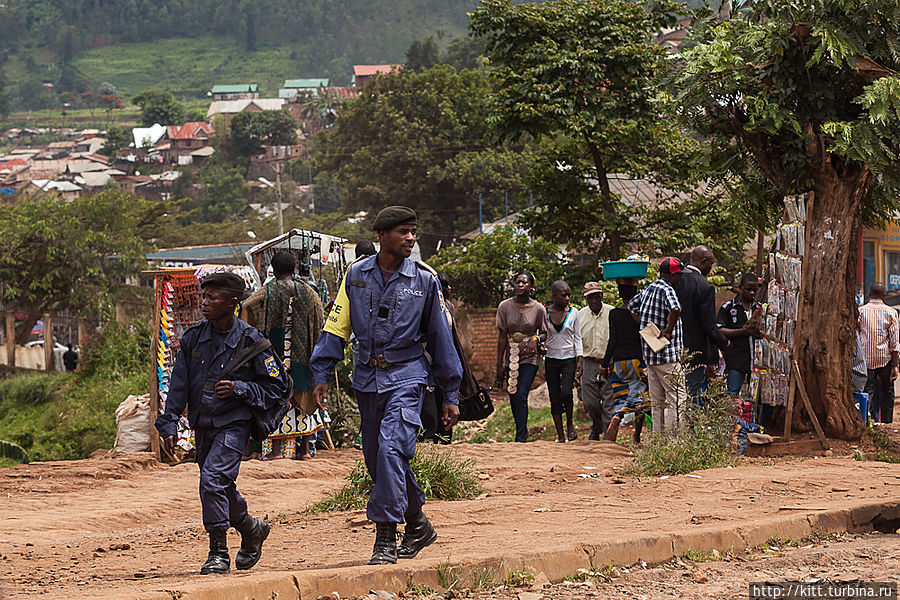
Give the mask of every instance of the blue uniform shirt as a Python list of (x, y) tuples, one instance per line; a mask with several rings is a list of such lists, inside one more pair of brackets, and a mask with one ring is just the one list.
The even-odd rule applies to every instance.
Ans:
[[(326, 319), (324, 330), (315, 347), (310, 362), (315, 385), (329, 382), (331, 369), (344, 357), (343, 347), (353, 333), (359, 342), (358, 357), (353, 375), (353, 388), (359, 391), (383, 393), (413, 384), (425, 385), (429, 374), (429, 363), (425, 355), (426, 348), (432, 359), (430, 368), (436, 382), (445, 393), (445, 403), (458, 404), (458, 392), (462, 374), (461, 364), (454, 345), (439, 282), (432, 272), (406, 257), (385, 285), (375, 255), (359, 260), (350, 266), (341, 284), (333, 307)], [(381, 357), (390, 365), (385, 368), (371, 367), (367, 363), (376, 357)]]
[(188, 409), (188, 420), (192, 428), (207, 427), (221, 427), (237, 421), (250, 420), (251, 408), (265, 409), (285, 397), (287, 390), (271, 348), (264, 351), (240, 367), (230, 378), (234, 383), (234, 395), (226, 399), (219, 399), (213, 391), (203, 391), (207, 382), (216, 383), (235, 352), (259, 340), (262, 336), (256, 329), (236, 317), (235, 322), (222, 343), (217, 343), (212, 334), (212, 324), (203, 320), (186, 331), (181, 339), (181, 347), (173, 369), (164, 413), (158, 416), (155, 426), (163, 438), (177, 433), (177, 423), (186, 405)]

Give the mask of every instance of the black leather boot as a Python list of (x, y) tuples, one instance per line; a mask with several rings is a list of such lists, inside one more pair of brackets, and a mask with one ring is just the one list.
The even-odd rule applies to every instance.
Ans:
[(415, 557), (422, 549), (431, 544), (437, 539), (437, 535), (433, 527), (423, 512), (420, 511), (417, 515), (407, 517), (403, 539), (398, 547), (397, 552), (398, 558), (403, 559), (410, 559)]
[(227, 542), (227, 531), (209, 531), (209, 553), (206, 561), (201, 568), (200, 574), (221, 574), (228, 573), (230, 569), (230, 557), (228, 553)]
[(270, 533), (270, 525), (263, 520), (254, 518), (248, 515), (236, 528), (241, 533), (241, 546), (235, 558), (235, 567), (239, 570), (246, 570), (252, 568), (259, 560), (261, 556), (261, 550), (263, 543)]
[(397, 554), (396, 535), (397, 523), (376, 523), (376, 539), (373, 549), (373, 553), (369, 563), (373, 565), (380, 564), (393, 564), (397, 562)]

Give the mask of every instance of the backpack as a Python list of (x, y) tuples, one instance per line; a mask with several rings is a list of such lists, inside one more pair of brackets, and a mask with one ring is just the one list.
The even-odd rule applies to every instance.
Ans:
[[(287, 388), (285, 396), (263, 409), (251, 408), (250, 435), (254, 441), (261, 442), (268, 438), (276, 430), (291, 407), (290, 401), (293, 394), (293, 381), (280, 359), (273, 354)], [(271, 347), (271, 342), (264, 337), (249, 346), (246, 346), (235, 354), (220, 376), (221, 379), (226, 379), (232, 376), (243, 363), (253, 359), (258, 355)]]

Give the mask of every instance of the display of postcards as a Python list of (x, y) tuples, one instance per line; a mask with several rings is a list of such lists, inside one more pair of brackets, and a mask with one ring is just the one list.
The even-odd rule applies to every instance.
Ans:
[(793, 257), (780, 253), (775, 253), (776, 272), (777, 280), (782, 288), (790, 290), (798, 289), (800, 287), (802, 271), (802, 264), (799, 258)]
[(776, 314), (783, 312), (783, 304), (784, 290), (777, 282), (773, 282), (768, 286), (767, 295), (767, 303), (770, 309), (770, 312)]
[(777, 312), (766, 316), (764, 328), (764, 333), (771, 336), (775, 337), (777, 336), (778, 316)]
[(761, 373), (757, 370), (753, 370), (750, 375), (749, 387), (750, 389), (750, 400), (758, 399), (760, 379)]
[(799, 290), (785, 290), (783, 296), (783, 303), (782, 307), (785, 318), (796, 320), (798, 314), (799, 300)]
[(806, 199), (806, 195), (798, 195), (796, 196), (787, 196), (784, 198), (785, 214), (785, 220), (789, 222), (801, 221), (805, 221), (806, 217), (806, 208), (805, 203)]

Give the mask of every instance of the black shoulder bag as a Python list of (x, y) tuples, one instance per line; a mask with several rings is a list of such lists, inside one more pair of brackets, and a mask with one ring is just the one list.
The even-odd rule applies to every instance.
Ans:
[[(293, 382), (280, 360), (275, 356), (281, 374), (285, 381), (287, 392), (286, 396), (264, 409), (251, 408), (250, 431), (251, 438), (257, 442), (262, 442), (277, 429), (280, 423), (291, 407), (289, 400), (293, 392)], [(256, 342), (238, 351), (222, 372), (219, 379), (226, 380), (232, 376), (242, 364), (252, 359), (271, 347), (271, 342), (264, 337)]]

